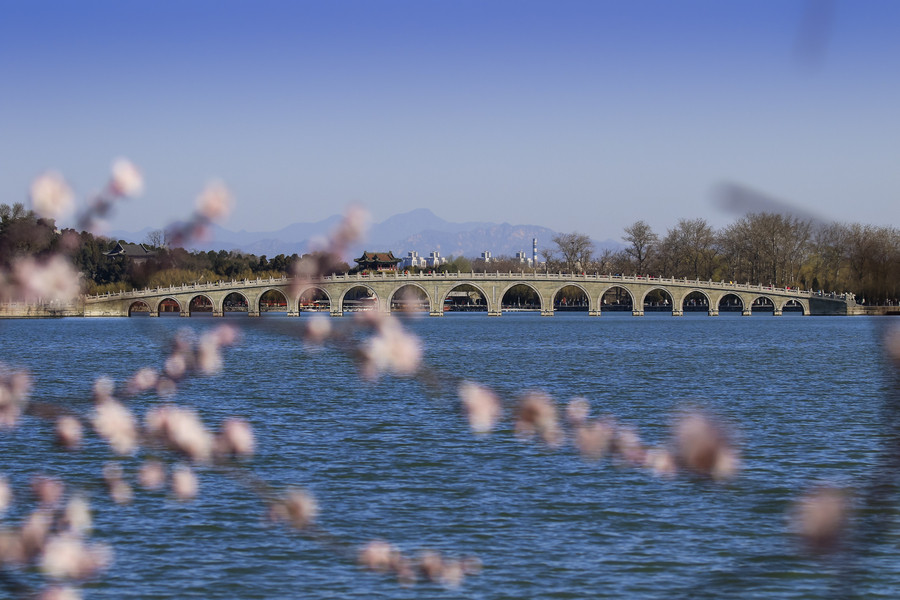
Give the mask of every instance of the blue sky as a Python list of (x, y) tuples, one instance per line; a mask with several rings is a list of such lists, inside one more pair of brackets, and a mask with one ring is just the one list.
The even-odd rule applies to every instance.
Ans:
[(190, 213), (197, 194), (212, 177), (224, 180), (237, 199), (235, 211), (226, 228), (272, 231), (292, 222), (321, 220), (353, 202), (367, 205), (376, 221), (422, 206), (451, 221), (484, 220), (548, 226), (559, 231), (581, 231), (598, 239), (619, 238), (623, 227), (642, 218), (662, 234), (681, 217), (704, 217), (718, 227), (736, 218), (715, 205), (712, 190), (722, 182), (740, 182), (828, 219), (900, 226), (900, 3), (889, 0), (816, 2), (783, 0), (635, 1), (424, 0), (408, 1), (59, 1), (0, 1), (0, 202), (23, 201), (31, 178), (48, 168), (62, 171), (82, 198), (102, 186), (112, 159), (126, 155), (142, 168), (148, 181), (145, 196), (126, 205), (112, 220), (112, 228), (158, 227)]

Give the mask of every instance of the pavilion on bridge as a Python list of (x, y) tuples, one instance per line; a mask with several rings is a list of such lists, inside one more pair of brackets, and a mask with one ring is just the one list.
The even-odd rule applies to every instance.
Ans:
[(354, 259), (358, 266), (358, 270), (363, 271), (396, 271), (398, 263), (402, 260), (393, 256), (392, 251), (384, 252), (371, 252), (365, 251), (360, 258)]

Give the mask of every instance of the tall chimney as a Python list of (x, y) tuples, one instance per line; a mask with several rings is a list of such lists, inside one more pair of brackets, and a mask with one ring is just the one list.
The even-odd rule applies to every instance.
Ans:
[(537, 238), (533, 238), (533, 248), (532, 267), (535, 268), (537, 267)]

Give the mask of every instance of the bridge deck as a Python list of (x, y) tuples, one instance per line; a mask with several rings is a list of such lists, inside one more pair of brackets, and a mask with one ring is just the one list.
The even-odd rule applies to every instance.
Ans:
[(215, 282), (87, 296), (84, 300), (85, 316), (127, 316), (136, 302), (142, 301), (151, 314), (158, 314), (162, 301), (176, 305), (183, 316), (190, 315), (192, 301), (199, 298), (214, 314), (221, 315), (225, 310), (224, 297), (236, 292), (242, 296), (250, 314), (257, 315), (264, 309), (260, 299), (265, 292), (276, 289), (284, 296), (287, 312), (296, 315), (302, 308), (298, 302), (303, 292), (314, 288), (326, 296), (331, 314), (337, 316), (343, 313), (346, 293), (357, 287), (365, 287), (377, 310), (389, 313), (396, 292), (407, 286), (417, 287), (432, 316), (443, 315), (445, 301), (460, 285), (469, 285), (482, 295), (489, 315), (498, 315), (504, 310), (503, 295), (514, 285), (527, 285), (537, 294), (542, 314), (552, 315), (557, 294), (566, 286), (579, 287), (586, 298), (590, 314), (600, 315), (603, 295), (616, 287), (627, 293), (635, 315), (642, 315), (647, 295), (657, 290), (667, 294), (673, 315), (683, 315), (683, 301), (689, 294), (698, 293), (704, 298), (711, 315), (717, 315), (720, 301), (727, 296), (735, 296), (740, 302), (745, 314), (749, 314), (754, 304), (763, 301), (771, 305), (776, 315), (790, 302), (801, 306), (805, 314), (852, 314), (855, 302), (851, 294), (823, 293), (761, 285), (641, 276), (521, 272), (501, 273), (427, 273), (411, 274), (396, 272), (364, 273), (336, 275), (313, 280), (281, 278)]

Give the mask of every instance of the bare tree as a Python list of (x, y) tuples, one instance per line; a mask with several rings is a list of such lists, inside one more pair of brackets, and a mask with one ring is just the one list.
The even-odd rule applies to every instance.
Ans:
[(593, 245), (589, 236), (574, 232), (573, 233), (557, 234), (552, 239), (562, 257), (566, 271), (571, 272), (578, 270), (585, 270), (588, 266), (591, 260), (593, 252)]
[(151, 246), (159, 248), (166, 248), (168, 245), (168, 241), (167, 236), (164, 231), (160, 229), (149, 231), (145, 238), (145, 243)]
[(680, 219), (675, 227), (668, 230), (667, 234), (660, 244), (658, 253), (662, 272), (677, 277), (689, 277), (695, 279), (711, 279), (715, 268), (715, 260), (718, 250), (716, 243), (716, 234), (710, 225), (702, 218), (696, 219)]
[(640, 220), (624, 229), (626, 235), (622, 239), (631, 245), (625, 249), (626, 254), (632, 258), (636, 265), (638, 273), (643, 273), (648, 264), (649, 260), (657, 245), (659, 240), (657, 235), (646, 222)]

